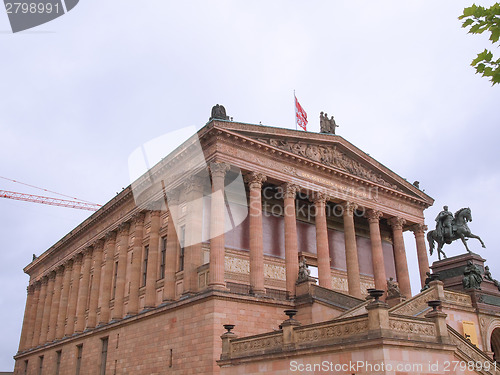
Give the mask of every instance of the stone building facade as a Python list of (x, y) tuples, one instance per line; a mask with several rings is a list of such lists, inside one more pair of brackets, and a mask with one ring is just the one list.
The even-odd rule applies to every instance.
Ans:
[[(81, 224), (23, 269), (30, 276), (24, 320), (15, 367), (15, 374), (226, 374), (258, 372), (257, 360), (269, 370), (286, 367), (286, 350), (303, 359), (312, 353), (315, 344), (325, 342), (303, 339), (315, 334), (299, 332), (307, 325), (324, 324), (327, 331), (352, 319), (356, 334), (370, 333), (373, 345), (359, 351), (383, 350), (384, 334), (391, 331), (401, 332), (387, 339), (401, 341), (406, 331), (402, 327), (415, 327), (423, 340), (433, 336), (438, 351), (450, 356), (452, 343), (441, 339), (447, 333), (442, 311), (420, 318), (430, 297), (459, 304), (454, 316), (469, 314), (473, 321), (473, 308), (450, 291), (448, 297), (439, 282), (427, 291), (412, 298), (402, 231), (411, 230), (415, 236), (419, 271), (423, 287), (429, 267), (425, 241), (424, 211), (434, 200), (338, 135), (309, 133), (211, 118), (209, 123)], [(390, 312), (382, 301), (367, 306), (367, 288), (386, 290), (389, 277), (397, 281), (402, 295)], [(255, 338), (262, 334), (270, 336), (261, 343), (269, 346), (238, 356), (238, 347), (246, 348), (243, 337)], [(297, 282), (300, 260), (305, 260), (318, 281)], [(294, 310), (302, 326), (283, 322), (283, 310)], [(224, 333), (221, 344), (222, 324), (234, 323), (239, 339)], [(332, 340), (325, 356), (341, 355)], [(489, 345), (480, 331), (481, 350)], [(412, 350), (425, 351), (423, 345), (413, 343)], [(296, 339), (309, 343), (303, 347), (296, 345)], [(487, 321), (496, 322), (494, 313)], [(287, 340), (294, 343), (282, 349)]]

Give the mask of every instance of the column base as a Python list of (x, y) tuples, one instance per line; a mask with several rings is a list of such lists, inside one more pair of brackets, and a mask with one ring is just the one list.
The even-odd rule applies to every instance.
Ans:
[(208, 287), (210, 290), (225, 291), (229, 291), (225, 283), (214, 283), (210, 284), (209, 282)]

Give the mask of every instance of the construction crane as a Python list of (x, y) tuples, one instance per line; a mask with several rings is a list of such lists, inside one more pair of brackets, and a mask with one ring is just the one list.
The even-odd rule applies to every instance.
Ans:
[(50, 205), (85, 210), (96, 211), (103, 206), (100, 205), (58, 193), (45, 189), (0, 176), (0, 178), (41, 190), (42, 190), (67, 197), (72, 198), (71, 200), (65, 199), (61, 199), (50, 197), (10, 191), (0, 190), (0, 198), (5, 198), (17, 200)]
[(74, 200), (67, 200), (35, 195), (30, 194), (22, 193), (0, 190), (0, 198), (6, 198), (23, 201), (38, 203), (57, 206), (79, 209), (92, 211), (96, 211), (102, 206), (97, 204)]

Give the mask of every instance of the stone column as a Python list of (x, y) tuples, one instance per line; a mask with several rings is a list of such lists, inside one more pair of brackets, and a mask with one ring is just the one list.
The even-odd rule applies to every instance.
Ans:
[(323, 193), (314, 193), (313, 197), (315, 212), (316, 241), (318, 265), (318, 269), (319, 285), (326, 288), (332, 289), (331, 267), (330, 262), (330, 257), (327, 226), (325, 207), (326, 207), (326, 195)]
[(44, 303), (44, 307), (42, 321), (40, 339), (40, 344), (45, 344), (47, 341), (47, 337), (49, 325), (49, 320), (51, 312), (52, 300), (53, 294), (54, 294), (55, 272), (50, 272), (48, 277), (48, 281), (45, 301)]
[(82, 258), (82, 254), (80, 253), (75, 256), (73, 264), (72, 273), (71, 277), (72, 279), (68, 302), (67, 317), (66, 327), (64, 332), (65, 336), (70, 336), (74, 334), (75, 330), (76, 307), (77, 307), (79, 287), (81, 274)]
[(47, 337), (47, 341), (50, 342), (54, 341), (56, 335), (56, 331), (58, 315), (60, 305), (62, 284), (63, 280), (64, 268), (63, 266), (59, 266), (56, 270), (56, 274), (54, 286), (54, 292), (52, 300), (51, 312), (49, 320), (49, 329)]
[(37, 313), (38, 303), (40, 292), (40, 288), (41, 286), (39, 282), (35, 282), (30, 286), (33, 290), (33, 297), (30, 310), (29, 311), (29, 318), (28, 331), (26, 339), (26, 349), (33, 347), (33, 339), (34, 335), (35, 323)]
[(425, 280), (427, 277), (426, 273), (430, 272), (425, 239), (425, 232), (428, 228), (427, 225), (421, 224), (415, 224), (410, 228), (413, 232), (415, 237), (416, 243), (416, 247), (419, 269), (420, 278), (421, 282), (421, 287), (423, 288), (425, 284)]
[(376, 289), (385, 290), (387, 289), (387, 279), (386, 275), (382, 244), (381, 239), (379, 222), (382, 212), (373, 210), (367, 210), (367, 217), (369, 222), (372, 256), (372, 260), (374, 273), (375, 287)]
[(297, 240), (296, 217), (295, 201), (296, 193), (299, 188), (297, 185), (287, 183), (282, 186), (284, 197), (284, 215), (285, 237), (285, 257), (286, 279), (286, 289), (288, 298), (294, 298), (296, 289), (295, 289), (298, 276), (298, 271), (299, 267), (298, 262), (298, 247)]
[(356, 203), (348, 202), (344, 202), (342, 206), (343, 208), (343, 215), (344, 231), (345, 243), (346, 263), (348, 283), (348, 290), (350, 295), (360, 298), (362, 297), (360, 282), (359, 262), (357, 249), (355, 228), (354, 219), (354, 212), (357, 207)]
[(225, 290), (226, 286), (224, 278), (225, 246), (225, 238), (224, 234), (225, 226), (225, 215), (226, 211), (224, 190), (225, 186), (225, 176), (230, 167), (229, 163), (210, 163), (210, 170), (212, 178), (211, 212), (210, 231), (210, 241), (209, 286), (214, 289), (218, 289)]
[(163, 293), (163, 301), (173, 301), (175, 298), (175, 283), (176, 265), (177, 253), (179, 246), (179, 241), (174, 222), (178, 217), (178, 206), (179, 192), (176, 191), (169, 194), (168, 199), (168, 208), (169, 212), (167, 232), (167, 241), (165, 259), (165, 273)]
[(159, 246), (160, 215), (162, 211), (151, 211), (150, 215), (151, 219), (151, 224), (149, 238), (149, 247), (146, 279), (145, 300), (145, 309), (154, 308), (156, 305), (156, 282), (158, 278), (158, 268)]
[(183, 281), (184, 294), (195, 293), (198, 289), (198, 278), (197, 269), (202, 263), (202, 233), (203, 211), (203, 200), (204, 180), (197, 176), (191, 176), (185, 182), (187, 209), (185, 232), (186, 239), (184, 269), (183, 273), (184, 283)]
[(144, 213), (140, 212), (135, 214), (132, 218), (134, 229), (132, 261), (131, 269), (129, 301), (127, 307), (127, 316), (135, 315), (138, 313), (139, 301), (139, 294), (141, 270), (141, 266), (143, 242), (144, 217)]
[(129, 232), (130, 224), (127, 222), (121, 223), (118, 229), (119, 241), (119, 246), (118, 263), (117, 276), (115, 282), (116, 289), (115, 290), (114, 307), (113, 311), (112, 320), (118, 320), (124, 318), (123, 308), (124, 310), (125, 283), (126, 277), (127, 259), (129, 240)]
[(263, 174), (252, 172), (245, 175), (245, 180), (249, 187), (249, 230), (250, 240), (249, 245), (250, 249), (250, 293), (258, 295), (262, 295), (266, 293), (264, 282), (264, 265), (263, 242), (262, 202), (262, 184), (268, 179)]
[(87, 302), (89, 298), (89, 293), (90, 273), (92, 258), (92, 248), (90, 247), (83, 252), (83, 259), (82, 276), (79, 285), (76, 314), (75, 333), (81, 333), (85, 328), (85, 313), (87, 306)]
[(93, 257), (92, 261), (93, 267), (92, 279), (92, 283), (90, 292), (89, 309), (87, 324), (87, 329), (91, 329), (96, 327), (97, 321), (97, 313), (99, 301), (99, 295), (103, 254), (104, 240), (97, 240), (93, 245)]
[(40, 343), (40, 337), (45, 301), (47, 290), (47, 286), (48, 280), (47, 276), (41, 277), (41, 283), (39, 296), (38, 300), (36, 316), (35, 320), (34, 333), (32, 347), (37, 347)]
[(98, 321), (100, 326), (106, 324), (110, 321), (110, 304), (112, 288), (113, 271), (114, 261), (114, 255), (116, 243), (116, 231), (111, 231), (106, 234), (106, 237), (104, 249), (103, 265), (101, 275), (99, 294), (99, 304), (100, 312)]
[(399, 287), (402, 294), (408, 298), (412, 297), (411, 296), (411, 288), (406, 255), (403, 234), (403, 227), (407, 220), (398, 217), (394, 217), (389, 220), (390, 227), (391, 225), (393, 232), (393, 248), (396, 272), (396, 276)]
[(58, 314), (56, 329), (56, 339), (60, 339), (64, 337), (65, 325), (67, 314), (68, 303), (69, 293), (71, 286), (71, 277), (73, 261), (70, 260), (64, 264), (64, 273), (61, 293), (61, 297)]
[(21, 352), (29, 347), (30, 343), (28, 345), (27, 339), (28, 335), (28, 331), (30, 327), (30, 312), (33, 307), (33, 303), (34, 289), (30, 284), (27, 288), (27, 295), (25, 309), (23, 322), (21, 335), (19, 347), (19, 352)]

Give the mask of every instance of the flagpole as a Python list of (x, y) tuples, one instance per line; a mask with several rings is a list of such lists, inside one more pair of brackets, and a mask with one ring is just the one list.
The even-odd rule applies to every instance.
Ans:
[(298, 130), (297, 127), (297, 115), (296, 110), (297, 110), (296, 106), (296, 102), (295, 89), (294, 90), (294, 116), (295, 118), (296, 130)]

